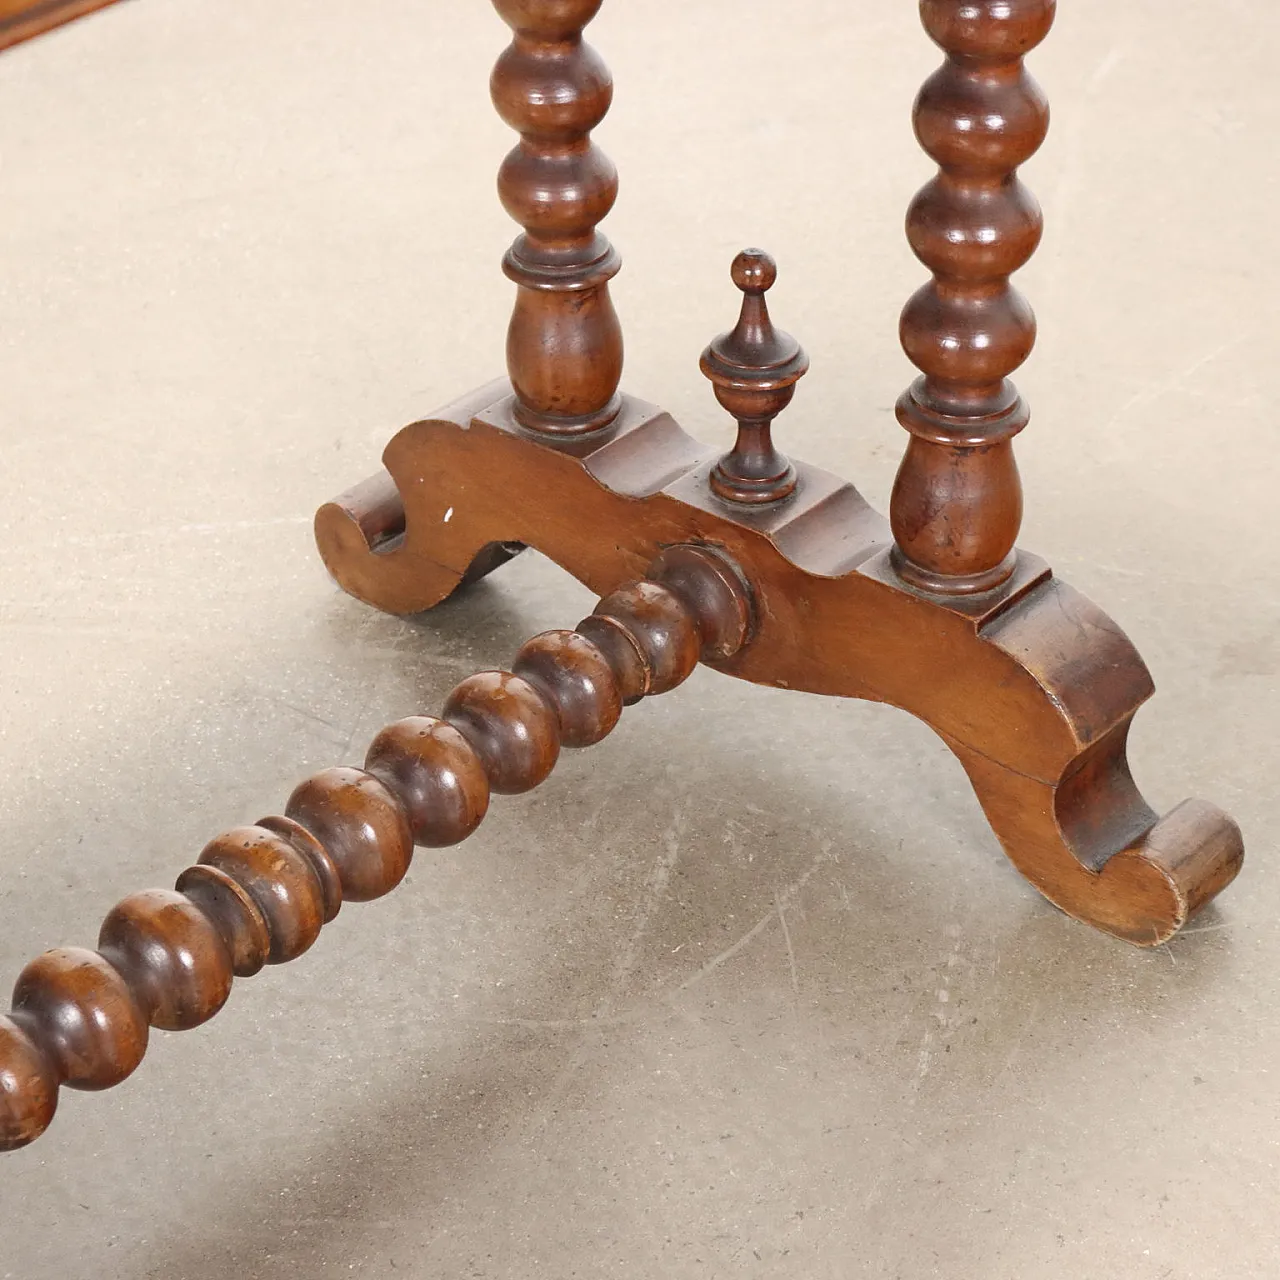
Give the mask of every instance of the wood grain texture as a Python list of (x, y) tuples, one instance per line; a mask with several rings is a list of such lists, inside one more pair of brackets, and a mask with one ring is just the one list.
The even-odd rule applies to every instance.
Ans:
[[(708, 347), (701, 366), (740, 428), (734, 450), (719, 459), (660, 409), (618, 392), (623, 342), (607, 289), (619, 259), (596, 227), (616, 198), (617, 174), (589, 138), (612, 101), (610, 74), (581, 36), (601, 0), (493, 0), (514, 34), (492, 77), (493, 102), (521, 137), (499, 176), (502, 201), (524, 229), (503, 264), (519, 290), (508, 342), (509, 376), (402, 430), (385, 449), (383, 470), (319, 511), (315, 535), (327, 567), (350, 594), (394, 614), (426, 610), (532, 545), (600, 594), (595, 611), (572, 631), (549, 631), (523, 645), (509, 671), (478, 672), (451, 691), (439, 717), (409, 716), (378, 733), (361, 767), (328, 768), (299, 784), (280, 814), (217, 835), (174, 887), (130, 895), (106, 915), (95, 951), (63, 947), (36, 958), (18, 975), (10, 1016), (0, 1018), (0, 1150), (28, 1144), (53, 1121), (60, 1086), (103, 1090), (125, 1080), (142, 1061), (151, 1028), (185, 1030), (213, 1017), (240, 978), (305, 954), (346, 902), (378, 899), (403, 882), (416, 846), (452, 845), (477, 829), (494, 794), (520, 794), (547, 780), (563, 750), (601, 742), (631, 702), (679, 687), (701, 661), (754, 684), (891, 703), (929, 722), (962, 763), (994, 831), (1017, 869), (1065, 912), (1139, 946), (1162, 943), (1236, 876), (1244, 856), (1240, 829), (1215, 806), (1191, 799), (1161, 818), (1139, 794), (1126, 759), (1130, 723), (1154, 688), (1142, 660), (1118, 626), (1031, 555), (1014, 549), (1022, 498), (1010, 442), (1028, 415), (1008, 376), (1032, 349), (1035, 320), (1008, 280), (1037, 247), (1041, 216), (1015, 172), (1043, 140), (1048, 108), (1021, 63), (1051, 26), (1054, 0), (920, 0), (925, 27), (948, 57), (917, 100), (916, 132), (940, 171), (911, 206), (907, 234), (933, 276), (903, 312), (902, 343), (923, 374), (898, 405), (911, 437), (886, 522), (848, 482), (777, 453), (770, 431), (808, 365), (797, 342), (773, 328), (764, 299), (776, 269), (761, 250), (738, 255), (732, 277), (745, 296), (738, 326)], [(3, 5), (0, 23), (65, 20), (103, 4)]]
[(731, 266), (731, 279), (744, 296), (736, 328), (716, 338), (703, 353), (699, 368), (712, 382), (718, 403), (736, 419), (738, 428), (734, 447), (713, 466), (709, 481), (712, 491), (726, 502), (753, 505), (776, 502), (789, 498), (796, 488), (796, 470), (776, 448), (771, 435), (774, 419), (791, 403), (798, 380), (809, 370), (809, 360), (795, 338), (773, 326), (765, 295), (776, 281), (777, 267), (771, 256), (756, 248), (740, 252)]
[(582, 31), (600, 9), (601, 0), (492, 0), (513, 33), (513, 41), (497, 62), (491, 80), (491, 98), (501, 116), (521, 137), (500, 168), (498, 187), (503, 206), (525, 230), (505, 256), (502, 267), (519, 289), (507, 341), (508, 373), (516, 395), (515, 415), (527, 429), (552, 435), (586, 435), (610, 423), (619, 409), (617, 391), (623, 366), (623, 337), (607, 285), (620, 268), (620, 257), (596, 226), (612, 209), (618, 193), (618, 172), (589, 136), (610, 109), (613, 81), (601, 57), (582, 39)]

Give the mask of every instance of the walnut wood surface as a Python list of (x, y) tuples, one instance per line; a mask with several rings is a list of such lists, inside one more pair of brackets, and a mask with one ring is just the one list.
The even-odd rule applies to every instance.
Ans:
[[(404, 879), (415, 846), (449, 846), (474, 832), (495, 794), (521, 794), (548, 779), (563, 749), (590, 746), (613, 730), (626, 704), (678, 687), (700, 661), (751, 683), (892, 703), (926, 720), (954, 750), (1009, 858), (1047, 897), (1073, 916), (1140, 946), (1161, 943), (1237, 875), (1244, 853), (1239, 828), (1212, 804), (1188, 800), (1162, 818), (1145, 803), (1130, 774), (1125, 748), (1133, 715), (1154, 689), (1142, 660), (1119, 628), (1030, 554), (1014, 551), (1022, 500), (1010, 442), (1028, 416), (1008, 377), (1032, 349), (1035, 320), (1008, 280), (1039, 242), (1040, 211), (1015, 174), (1044, 138), (1048, 109), (1021, 61), (1050, 29), (1054, 0), (920, 0), (925, 27), (948, 57), (917, 100), (916, 133), (941, 170), (911, 205), (907, 234), (934, 277), (905, 308), (903, 345), (923, 374), (898, 405), (911, 437), (885, 522), (849, 483), (776, 452), (770, 428), (808, 364), (797, 342), (772, 328), (764, 299), (775, 269), (760, 250), (739, 256), (732, 275), (746, 296), (738, 326), (704, 352), (703, 369), (740, 427), (734, 451), (719, 459), (661, 410), (618, 392), (623, 342), (607, 289), (619, 259), (596, 227), (616, 198), (617, 174), (589, 138), (612, 100), (609, 72), (580, 36), (601, 0), (493, 0), (515, 35), (492, 77), (493, 102), (522, 137), (499, 176), (502, 201), (524, 229), (503, 264), (520, 289), (508, 341), (509, 378), (481, 388), (391, 440), (382, 471), (319, 510), (315, 534), (326, 565), (349, 593), (394, 614), (422, 611), (534, 545), (604, 597), (578, 628), (535, 636), (506, 671), (479, 672), (453, 689), (439, 717), (414, 715), (379, 732), (361, 767), (328, 768), (299, 784), (280, 814), (219, 834), (169, 890), (126, 897), (103, 920), (96, 951), (67, 947), (40, 955), (18, 975), (10, 1017), (0, 1019), (0, 1150), (25, 1145), (50, 1125), (61, 1086), (102, 1090), (123, 1081), (142, 1061), (150, 1029), (199, 1026), (223, 1006), (235, 980), (305, 953), (345, 902), (378, 899)], [(0, 3), (0, 24), (29, 20), (41, 8)], [(42, 6), (73, 17), (101, 4)]]
[(61, 25), (118, 2), (118, 0), (0, 0), (0, 51), (53, 29)]
[[(142, 1061), (151, 1027), (180, 1031), (200, 1025), (222, 1009), (235, 979), (305, 954), (346, 901), (374, 900), (395, 889), (407, 872), (415, 844), (446, 847), (469, 836), (486, 814), (491, 793), (523, 793), (547, 779), (562, 749), (593, 745), (615, 728), (625, 703), (678, 687), (706, 654), (724, 656), (747, 641), (752, 606), (738, 576), (715, 552), (673, 547), (650, 565), (651, 578), (619, 585), (576, 630), (547, 632), (522, 646), (512, 672), (492, 671), (469, 677), (449, 695), (440, 718), (414, 716), (383, 729), (367, 752), (364, 768), (331, 767), (300, 783), (287, 802), (284, 813), (218, 835), (178, 879), (175, 891), (148, 890), (118, 902), (101, 925), (97, 951), (61, 947), (28, 963), (16, 981), (10, 1017), (0, 1017), (0, 1151), (23, 1147), (47, 1129), (55, 1113), (59, 1086), (103, 1090), (125, 1080)], [(613, 638), (600, 646), (589, 637), (599, 633)]]

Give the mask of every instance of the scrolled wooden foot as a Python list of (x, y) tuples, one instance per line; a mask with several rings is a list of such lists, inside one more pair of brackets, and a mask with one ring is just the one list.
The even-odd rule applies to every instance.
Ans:
[(546, 632), (522, 646), (511, 671), (482, 672), (463, 681), (447, 699), (440, 718), (415, 716), (386, 727), (372, 743), (362, 768), (327, 768), (297, 786), (283, 814), (227, 831), (207, 844), (197, 864), (179, 875), (176, 891), (151, 890), (125, 899), (106, 916), (96, 950), (57, 948), (33, 960), (17, 978), (11, 1015), (0, 1018), (0, 1150), (17, 1149), (38, 1137), (53, 1120), (60, 1085), (98, 1091), (127, 1079), (143, 1059), (151, 1027), (178, 1030), (199, 1026), (223, 1008), (236, 978), (297, 958), (309, 949), (346, 901), (376, 900), (398, 886), (408, 869), (415, 844), (444, 847), (468, 837), (484, 817), (492, 794), (518, 794), (548, 778), (562, 750), (595, 744), (616, 727), (624, 704), (678, 687), (704, 656), (726, 657), (747, 642), (752, 609), (738, 574), (715, 551), (674, 547), (653, 561), (648, 578), (619, 586), (575, 630)]
[[(524, 548), (518, 543), (497, 541), (478, 547), (465, 568), (456, 573), (432, 560), (432, 545), (441, 533), (415, 524), (411, 533), (407, 526), (404, 499), (394, 477), (384, 469), (352, 487), (319, 509), (314, 522), (315, 537), (322, 560), (340, 586), (351, 595), (386, 612), (409, 615), (434, 606), (461, 587), (479, 580), (516, 556)], [(510, 393), (510, 384), (502, 379), (441, 410), (432, 421), (438, 424), (465, 427), (472, 416)], [(452, 506), (441, 510), (440, 525), (447, 526), (456, 511)]]

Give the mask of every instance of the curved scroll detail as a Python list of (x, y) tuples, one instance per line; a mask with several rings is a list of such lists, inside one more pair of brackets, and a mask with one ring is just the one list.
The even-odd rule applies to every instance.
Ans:
[(779, 508), (742, 511), (715, 499), (707, 481), (717, 453), (689, 437), (667, 413), (628, 397), (608, 438), (571, 449), (550, 447), (522, 432), (511, 413), (511, 399), (492, 385), (466, 403), (489, 402), (467, 422), (457, 407), (401, 431), (383, 457), (404, 506), (404, 531), (389, 554), (335, 539), (331, 507), (318, 517), (322, 551), (333, 575), (355, 595), (393, 613), (417, 612), (449, 596), (494, 546), (533, 545), (601, 595), (639, 574), (662, 546), (696, 542), (721, 547), (747, 576), (758, 604), (754, 642), (716, 668), (753, 683), (892, 703), (924, 719), (947, 741), (965, 767), (993, 829), (1016, 867), (1064, 911), (1113, 935), (1144, 945), (1161, 943), (1236, 876), (1243, 854), (1239, 829), (1211, 805), (1191, 800), (1161, 820), (1142, 799), (1129, 773), (1124, 749), (1131, 717), (1154, 690), (1142, 658), (1110, 619), (1025, 552), (1007, 585), (979, 596), (942, 599), (905, 586), (890, 561), (891, 532), (852, 485), (799, 463), (796, 496)]

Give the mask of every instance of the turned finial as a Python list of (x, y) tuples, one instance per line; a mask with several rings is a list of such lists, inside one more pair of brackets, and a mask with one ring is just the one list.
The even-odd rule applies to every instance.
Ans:
[(501, 117), (521, 135), (500, 169), (498, 187), (505, 210), (525, 229), (503, 259), (504, 272), (519, 288), (507, 341), (507, 366), (515, 394), (514, 416), (527, 430), (551, 437), (579, 436), (605, 427), (618, 415), (623, 352), (621, 328), (610, 298), (608, 282), (620, 269), (620, 257), (596, 227), (613, 206), (618, 190), (617, 170), (589, 136), (610, 109), (613, 87), (608, 67), (582, 37), (582, 28), (594, 18), (602, 0), (493, 0), (498, 13), (513, 30), (513, 41), (497, 61), (491, 80), (491, 97)]
[(1023, 56), (1045, 39), (1053, 20), (1056, 0), (921, 0), (920, 13), (927, 33), (948, 54), (943, 66), (926, 80), (914, 107), (916, 137), (940, 170), (911, 203), (907, 221), (908, 242), (934, 278), (913, 294), (901, 317), (902, 348), (922, 374), (898, 402), (898, 420), (912, 434), (890, 502), (895, 564), (904, 581), (938, 594), (964, 594), (992, 589), (1011, 577), (1022, 510), (1021, 486), (1012, 447), (1013, 437), (1028, 423), (1028, 410), (1008, 376), (1029, 356), (1036, 334), (1034, 314), (1008, 278), (1028, 261), (1040, 241), (1042, 222), (1039, 206), (1015, 172), (1042, 145), (1048, 125), (1048, 103), (1023, 66)]
[(734, 503), (757, 504), (779, 501), (795, 492), (796, 468), (772, 445), (772, 421), (791, 402), (797, 381), (808, 371), (809, 359), (794, 337), (772, 326), (765, 295), (776, 281), (777, 267), (772, 257), (759, 249), (746, 249), (732, 263), (732, 281), (744, 294), (739, 321), (734, 329), (717, 337), (701, 355), (700, 370), (713, 382), (717, 400), (739, 423), (735, 447), (717, 462), (710, 476), (711, 489), (721, 498)]

